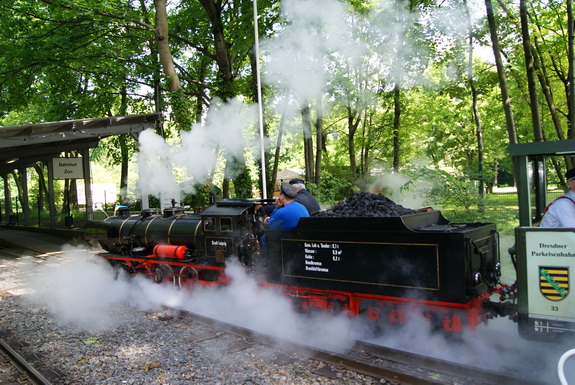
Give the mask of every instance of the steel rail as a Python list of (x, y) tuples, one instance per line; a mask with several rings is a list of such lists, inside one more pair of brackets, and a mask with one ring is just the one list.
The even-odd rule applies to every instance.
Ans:
[[(372, 377), (403, 385), (438, 385), (453, 384), (454, 379), (468, 383), (476, 378), (476, 383), (498, 385), (536, 385), (537, 383), (510, 375), (442, 360), (358, 341), (356, 341), (355, 346), (344, 354), (335, 353), (290, 341), (285, 341), (236, 325), (214, 319), (178, 308), (181, 318), (189, 318), (228, 333), (237, 335), (268, 346), (280, 346), (285, 350), (302, 351), (311, 358), (331, 364), (338, 368), (342, 368)], [(370, 362), (378, 358), (393, 365), (384, 366)]]
[(408, 364), (422, 369), (455, 377), (464, 378), (476, 378), (486, 384), (503, 385), (538, 385), (541, 383), (508, 374), (462, 364), (408, 352), (373, 344), (363, 341), (356, 341), (355, 345), (352, 349), (357, 354), (368, 355), (390, 361), (396, 361), (400, 364)]
[(11, 347), (4, 341), (0, 339), (0, 348), (1, 352), (7, 356), (14, 364), (19, 370), (25, 372), (31, 382), (37, 385), (50, 385), (50, 382), (37, 370), (31, 365)]

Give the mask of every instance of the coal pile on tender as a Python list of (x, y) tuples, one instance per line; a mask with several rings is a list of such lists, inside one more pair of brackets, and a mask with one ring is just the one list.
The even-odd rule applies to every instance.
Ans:
[(381, 194), (376, 194), (363, 192), (353, 194), (348, 198), (329, 209), (323, 210), (313, 215), (323, 217), (395, 217), (417, 213), (417, 210), (408, 209), (398, 204)]

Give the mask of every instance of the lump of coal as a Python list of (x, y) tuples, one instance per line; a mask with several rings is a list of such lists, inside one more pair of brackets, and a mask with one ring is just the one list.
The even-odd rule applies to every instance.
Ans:
[(314, 216), (327, 217), (396, 217), (416, 213), (416, 210), (408, 209), (394, 202), (381, 194), (376, 194), (364, 192), (353, 193), (349, 198), (345, 199), (331, 208), (315, 213)]

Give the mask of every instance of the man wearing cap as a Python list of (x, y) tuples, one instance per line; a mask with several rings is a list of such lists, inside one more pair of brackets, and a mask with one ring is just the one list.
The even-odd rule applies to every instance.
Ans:
[(565, 194), (556, 199), (556, 200), (547, 208), (539, 227), (564, 227), (575, 228), (575, 167), (565, 174), (568, 186), (570, 190)]
[(305, 206), (307, 210), (310, 215), (315, 212), (320, 211), (320, 206), (317, 200), (310, 192), (305, 189), (305, 183), (303, 179), (298, 178), (294, 178), (290, 180), (289, 184), (293, 186), (297, 192), (295, 200)]
[(298, 225), (300, 217), (308, 217), (309, 214), (306, 208), (301, 204), (295, 201), (297, 193), (293, 186), (288, 183), (282, 182), (280, 188), (280, 194), (276, 203), (277, 207), (273, 211), (269, 217), (265, 220), (269, 225), (270, 229), (273, 229), (287, 231), (292, 229)]

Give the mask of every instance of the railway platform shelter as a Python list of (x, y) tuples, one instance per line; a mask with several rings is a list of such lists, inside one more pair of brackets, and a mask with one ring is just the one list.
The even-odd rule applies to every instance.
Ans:
[(541, 221), (547, 203), (547, 190), (546, 159), (556, 157), (570, 157), (575, 160), (575, 139), (567, 139), (565, 140), (537, 142), (515, 144), (511, 144), (509, 150), (515, 164), (517, 176), (519, 215), (520, 226), (530, 226), (535, 222)]
[[(160, 113), (72, 120), (13, 126), (0, 127), (0, 176), (3, 180), (4, 207), (0, 207), (0, 223), (7, 224), (13, 223), (15, 209), (9, 185), (9, 175), (17, 175), (16, 181), (18, 185), (23, 226), (30, 226), (29, 192), (27, 178), (27, 169), (42, 161), (47, 169), (47, 200), (49, 208), (49, 228), (56, 227), (56, 213), (54, 185), (54, 179), (83, 179), (85, 187), (86, 220), (93, 219), (89, 154), (89, 150), (97, 147), (101, 139), (115, 135), (130, 134), (136, 138), (145, 129), (157, 129), (160, 123)], [(77, 153), (77, 158), (67, 158), (62, 155), (71, 152)]]

